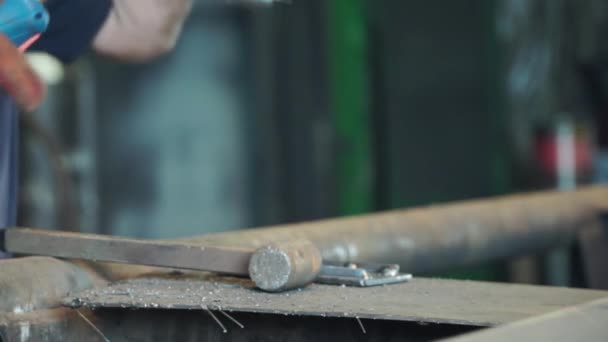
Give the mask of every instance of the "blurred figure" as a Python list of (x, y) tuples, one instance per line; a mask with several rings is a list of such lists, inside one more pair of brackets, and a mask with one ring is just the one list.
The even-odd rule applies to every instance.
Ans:
[[(191, 0), (48, 0), (45, 4), (51, 17), (50, 25), (39, 41), (32, 46), (31, 50), (47, 52), (65, 63), (73, 62), (79, 55), (92, 46), (96, 52), (122, 61), (137, 62), (144, 62), (160, 56), (172, 50), (179, 36), (183, 23), (191, 9)], [(45, 93), (44, 85), (32, 70), (21, 53), (5, 36), (0, 35), (0, 88), (4, 91), (0, 92), (0, 229), (15, 225), (17, 199), (17, 107), (26, 111), (33, 111), (42, 103)]]

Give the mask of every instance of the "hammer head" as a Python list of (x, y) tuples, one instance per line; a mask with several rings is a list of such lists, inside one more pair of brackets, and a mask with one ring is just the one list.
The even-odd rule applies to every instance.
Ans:
[(249, 275), (259, 289), (266, 291), (271, 292), (278, 292), (303, 287), (314, 281), (320, 271), (322, 263), (322, 258), (320, 253), (316, 246), (309, 241), (303, 240), (279, 243), (275, 243), (259, 249), (255, 251), (250, 260), (249, 269)]

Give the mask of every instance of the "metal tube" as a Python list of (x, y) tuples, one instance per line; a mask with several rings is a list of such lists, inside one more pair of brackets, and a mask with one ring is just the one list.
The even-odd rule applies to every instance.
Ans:
[(598, 224), (601, 214), (608, 212), (608, 186), (596, 186), (569, 192), (545, 192), (507, 196), (490, 199), (468, 201), (367, 215), (277, 226), (273, 227), (209, 235), (187, 240), (193, 243), (207, 246), (262, 247), (270, 242), (299, 239), (312, 241), (319, 249), (325, 260), (344, 262), (379, 262), (400, 263), (407, 272), (422, 272), (533, 253), (564, 245), (572, 241), (579, 230)]

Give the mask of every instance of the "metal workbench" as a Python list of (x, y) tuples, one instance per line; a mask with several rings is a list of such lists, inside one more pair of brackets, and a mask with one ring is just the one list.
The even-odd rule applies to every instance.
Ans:
[[(364, 289), (319, 285), (281, 294), (265, 294), (254, 289), (248, 281), (198, 272), (185, 272), (140, 266), (66, 261), (41, 256), (0, 261), (0, 335), (4, 341), (165, 341), (169, 340), (192, 341), (282, 341), (315, 340), (424, 341), (450, 337), (482, 329), (481, 335), (495, 331), (513, 334), (510, 329), (529, 329), (536, 326), (570, 325), (573, 332), (590, 331), (587, 338), (608, 335), (608, 325), (590, 318), (604, 311), (608, 292), (589, 290), (418, 278), (409, 283)], [(608, 210), (608, 187), (595, 187), (568, 193), (539, 193), (376, 214), (193, 238), (188, 242), (205, 246), (260, 246), (274, 239), (305, 238), (316, 244), (326, 260), (399, 262), (405, 272), (421, 272), (538, 252), (574, 242), (584, 236), (590, 246), (597, 249), (606, 241), (605, 217)], [(606, 278), (606, 268), (596, 260), (586, 269), (586, 275), (601, 285)], [(536, 331), (537, 340), (552, 340)], [(584, 257), (603, 254), (583, 252)], [(479, 338), (475, 334), (461, 338)]]

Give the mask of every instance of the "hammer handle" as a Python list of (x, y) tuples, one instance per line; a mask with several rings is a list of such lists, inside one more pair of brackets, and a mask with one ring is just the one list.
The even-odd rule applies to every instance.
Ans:
[(225, 274), (243, 276), (249, 276), (248, 269), (253, 250), (222, 247), (206, 247), (191, 245), (186, 243), (142, 240), (99, 235), (23, 228), (13, 228), (4, 231), (4, 248), (6, 252), (18, 254), (35, 255), (88, 260), (185, 269), (215, 272)]

